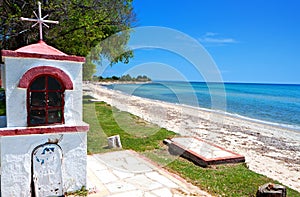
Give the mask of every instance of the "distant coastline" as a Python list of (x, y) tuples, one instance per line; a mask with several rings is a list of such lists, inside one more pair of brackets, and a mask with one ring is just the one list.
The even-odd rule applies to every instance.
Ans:
[(123, 75), (120, 77), (116, 76), (108, 77), (97, 76), (93, 76), (92, 81), (89, 82), (93, 82), (100, 83), (98, 82), (105, 84), (127, 84), (138, 83), (151, 82), (152, 80), (148, 76), (144, 75), (139, 75), (135, 77), (133, 77), (129, 74), (125, 74), (127, 75)]

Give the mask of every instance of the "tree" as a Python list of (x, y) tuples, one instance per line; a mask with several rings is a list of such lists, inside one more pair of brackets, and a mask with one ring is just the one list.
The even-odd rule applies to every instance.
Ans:
[(120, 78), (116, 76), (112, 76), (112, 80), (119, 80)]
[(132, 81), (132, 77), (128, 74), (126, 75), (121, 76), (120, 81)]
[(143, 82), (151, 81), (152, 80), (145, 75), (141, 76), (142, 75), (138, 75), (136, 79), (136, 81)]
[[(129, 31), (124, 31), (131, 28), (135, 21), (135, 16), (132, 5), (132, 0), (48, 0), (43, 0), (42, 16), (49, 14), (49, 19), (60, 21), (59, 25), (49, 24), (50, 28), (43, 28), (45, 42), (54, 47), (68, 54), (77, 55), (86, 57), (86, 63), (84, 66), (84, 79), (91, 79), (95, 71), (96, 67), (93, 61), (101, 61), (99, 54), (111, 60), (112, 64), (118, 62), (128, 62), (133, 55), (126, 47), (129, 37)], [(13, 50), (29, 44), (34, 43), (38, 40), (38, 28), (31, 28), (32, 23), (21, 21), (19, 17), (35, 18), (33, 11), (37, 11), (37, 1), (33, 0), (0, 0), (0, 33), (1, 49), (9, 49)], [(111, 40), (116, 44), (103, 46), (97, 45), (102, 41), (112, 35), (117, 35)], [(117, 33), (123, 31), (127, 33)]]

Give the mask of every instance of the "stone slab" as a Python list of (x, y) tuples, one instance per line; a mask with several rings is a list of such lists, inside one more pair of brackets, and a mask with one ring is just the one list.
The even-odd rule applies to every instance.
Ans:
[[(91, 193), (87, 196), (96, 197), (127, 197), (166, 196), (177, 196), (181, 197), (194, 196), (202, 196), (211, 197), (211, 195), (203, 191), (175, 175), (163, 169), (143, 156), (133, 151), (126, 150), (120, 151), (92, 155), (88, 155), (87, 165), (88, 173), (88, 183), (87, 187)], [(111, 176), (115, 179), (112, 181)]]
[(98, 161), (102, 161), (103, 164), (110, 167), (111, 168), (122, 172), (129, 173), (149, 172), (152, 171), (153, 166), (149, 163), (145, 162), (142, 158), (138, 157), (134, 157), (130, 151), (114, 151), (116, 152), (111, 152), (106, 154), (102, 154), (94, 155), (95, 157)]
[(205, 167), (209, 165), (219, 164), (226, 163), (232, 163), (245, 162), (245, 157), (239, 154), (225, 149), (212, 143), (203, 140), (195, 137), (177, 137), (169, 140), (164, 140), (164, 143), (167, 144), (171, 153), (180, 155), (183, 157), (188, 159), (201, 166)]

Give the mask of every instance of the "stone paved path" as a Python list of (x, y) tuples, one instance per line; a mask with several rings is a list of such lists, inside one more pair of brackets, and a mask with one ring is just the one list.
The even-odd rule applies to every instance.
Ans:
[(168, 172), (163, 169), (158, 167), (153, 163), (134, 151), (125, 150), (123, 151), (119, 151), (101, 154), (89, 155), (88, 158), (88, 188), (96, 193), (89, 194), (90, 197), (102, 197), (106, 196), (115, 197), (164, 197), (197, 196), (212, 196), (189, 183), (177, 176)]

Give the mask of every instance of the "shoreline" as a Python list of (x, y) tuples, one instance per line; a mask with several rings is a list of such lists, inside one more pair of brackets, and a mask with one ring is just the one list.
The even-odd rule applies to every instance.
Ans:
[(180, 134), (181, 135), (195, 136), (214, 143), (220, 146), (243, 155), (246, 157), (246, 163), (249, 169), (279, 181), (284, 184), (300, 192), (300, 134), (299, 132), (273, 125), (269, 125), (240, 118), (223, 113), (216, 113), (197, 108), (153, 100), (125, 94), (118, 91), (108, 89), (99, 85), (95, 85), (90, 83), (83, 84), (85, 90), (89, 90), (88, 94), (117, 108), (120, 110), (129, 112), (157, 125)]
[[(233, 112), (228, 112), (226, 109), (222, 110), (205, 108), (205, 107), (189, 105), (189, 104), (176, 103), (155, 99), (150, 99), (158, 102), (171, 103), (175, 105), (177, 105), (185, 107), (189, 107), (197, 109), (214, 113), (217, 113), (243, 120), (249, 121), (251, 122), (264, 124), (272, 126), (281, 128), (286, 129), (300, 133), (300, 125), (297, 125), (292, 123), (288, 123), (276, 122), (276, 120), (267, 120), (261, 119), (254, 117), (250, 117)], [(155, 83), (155, 81), (141, 82), (130, 81), (124, 82), (120, 81), (122, 82), (114, 81), (116, 82), (97, 82), (92, 84), (104, 86), (103, 87), (109, 89), (111, 89), (106, 87), (107, 86), (112, 85), (116, 85), (121, 84), (119, 85), (130, 84), (142, 84)], [(122, 94), (130, 95), (128, 93), (113, 89), (110, 90), (116, 91)], [(297, 85), (298, 87), (298, 84), (278, 84), (281, 85)], [(148, 99), (150, 98), (140, 97), (144, 99)], [(275, 85), (273, 84), (263, 84), (266, 85)], [(236, 83), (239, 84), (245, 84), (243, 83)]]
[[(177, 103), (173, 103), (165, 101), (154, 99), (152, 99), (136, 96), (143, 99), (162, 103), (171, 104), (188, 108), (192, 108), (198, 110), (207, 112), (212, 113), (220, 114), (226, 116), (230, 116), (230, 117), (255, 123), (263, 124), (269, 126), (276, 127), (279, 129), (283, 129), (288, 130), (292, 132), (299, 132), (300, 134), (300, 126), (290, 124), (280, 123), (264, 120), (262, 120), (234, 113), (230, 112), (212, 109), (210, 109), (198, 106), (199, 107), (185, 104)], [(126, 82), (122, 83), (116, 82), (110, 83), (112, 82), (102, 82), (92, 83), (95, 85), (100, 85), (104, 88), (108, 90), (110, 90), (129, 96), (134, 96), (136, 95), (131, 95), (121, 91), (117, 90), (110, 89), (104, 86), (110, 85), (123, 84), (140, 84), (151, 83), (151, 81), (148, 82)]]

